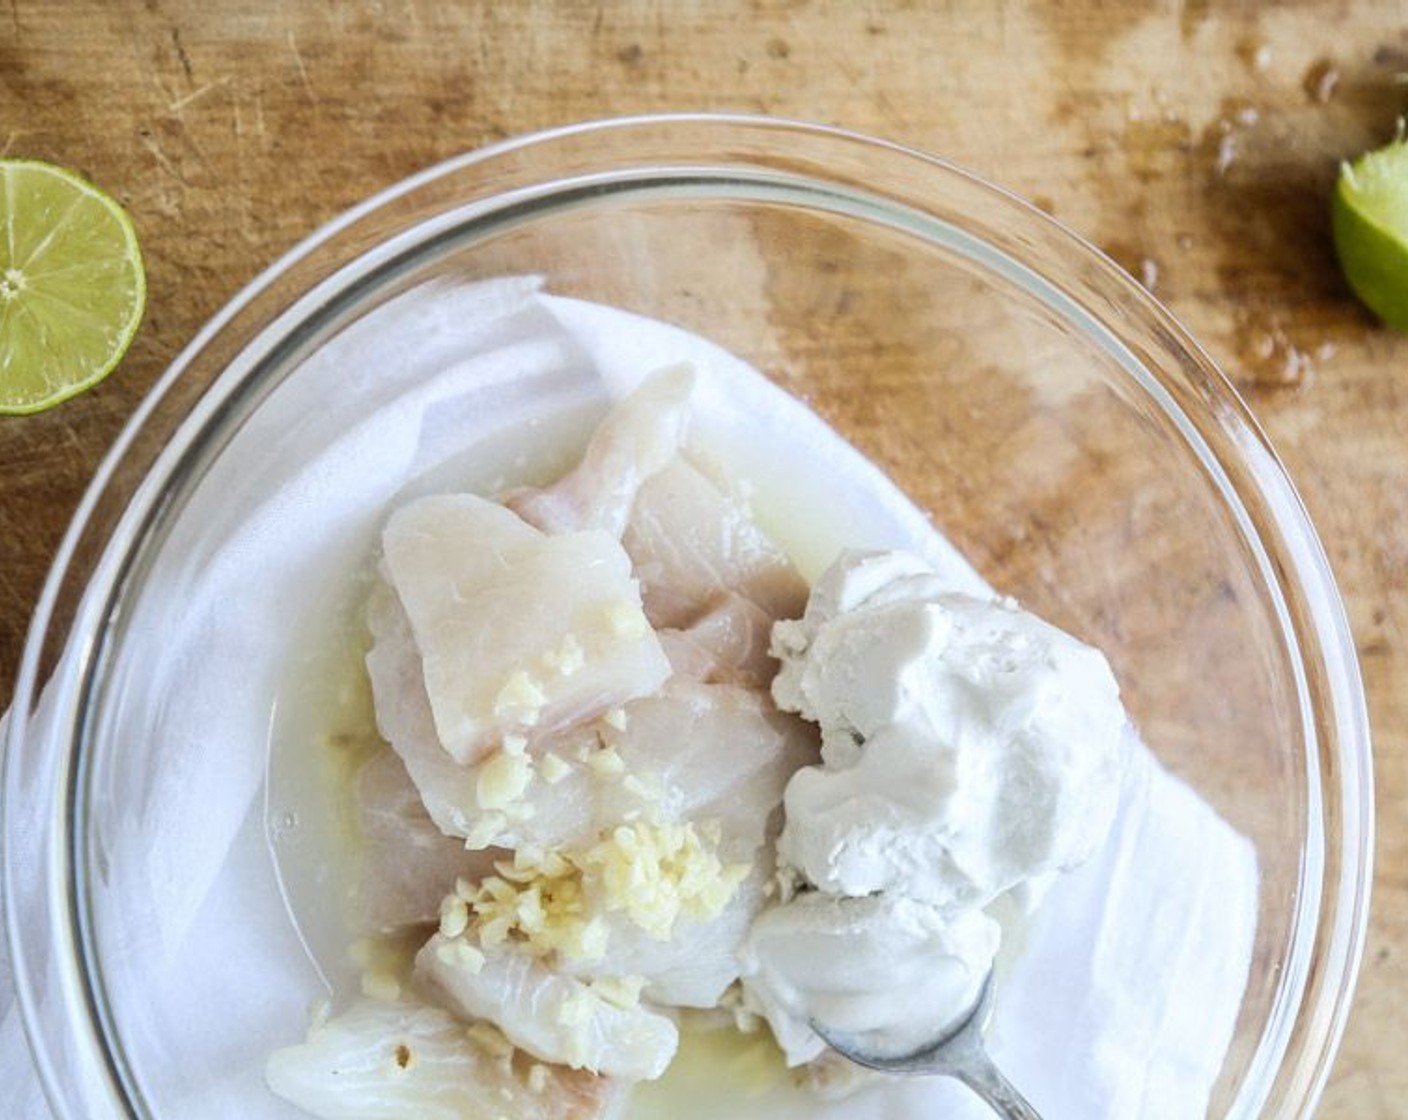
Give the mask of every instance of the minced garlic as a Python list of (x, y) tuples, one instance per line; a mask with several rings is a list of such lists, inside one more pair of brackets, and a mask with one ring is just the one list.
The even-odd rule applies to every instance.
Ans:
[(486, 810), (505, 810), (520, 802), (532, 779), (533, 761), (524, 753), (513, 753), (501, 748), (480, 764), (476, 787), (476, 798), (480, 808)]
[(539, 763), (540, 775), (547, 784), (556, 785), (570, 774), (572, 770), (571, 765), (559, 756), (554, 754), (544, 754)]
[(467, 850), (478, 851), (492, 846), (508, 824), (508, 819), (503, 812), (485, 812), (479, 816), (465, 837), (465, 846)]
[(568, 1028), (565, 1038), (566, 1048), (565, 1057), (568, 1065), (574, 1068), (584, 1068), (590, 1055), (588, 1044), (589, 1027), (596, 1000), (588, 986), (584, 986), (562, 1002), (556, 1014), (558, 1025)]
[[(751, 868), (747, 865), (724, 865), (717, 855), (717, 825), (638, 820), (617, 826), (582, 853), (547, 851), (528, 844), (516, 849), (512, 859), (496, 862), (497, 874), (487, 877), (471, 892), (459, 888), (441, 904), (442, 932), (455, 937), (469, 929), (486, 950), (510, 943), (535, 955), (559, 954), (567, 960), (587, 962), (601, 959), (606, 954), (608, 931), (603, 914), (618, 911), (657, 940), (668, 940), (679, 917), (707, 920), (719, 915)], [(466, 906), (467, 921), (461, 926), (461, 904)]]
[(625, 769), (625, 762), (614, 747), (604, 747), (589, 754), (585, 761), (596, 773), (603, 776), (624, 774)]
[(600, 881), (607, 910), (621, 911), (656, 940), (668, 940), (675, 922), (681, 915), (702, 920), (713, 918), (723, 910), (751, 868), (746, 864), (723, 866), (714, 847), (691, 822), (657, 822), (640, 820), (619, 825), (584, 854), (583, 865)]
[(476, 946), (471, 944), (461, 936), (454, 939), (441, 942), (435, 950), (437, 956), (443, 964), (474, 974), (481, 972), (486, 960), (484, 952)]
[(622, 1009), (629, 1009), (639, 1006), (641, 994), (646, 984), (645, 978), (638, 976), (603, 976), (593, 980), (590, 985), (593, 994), (609, 1005)]
[(567, 1028), (568, 1064), (582, 1069), (588, 1056), (592, 1022), (602, 1005), (622, 1010), (629, 1010), (639, 1007), (641, 994), (646, 984), (645, 978), (638, 976), (615, 976), (597, 978), (584, 984), (560, 1004), (556, 1017), (559, 1025)]
[(386, 972), (372, 970), (362, 973), (360, 986), (364, 995), (371, 999), (383, 1002), (393, 1002), (400, 998), (402, 988), (398, 978)]
[(458, 938), (468, 927), (470, 915), (467, 900), (456, 893), (445, 895), (440, 906), (439, 932), (447, 938)]
[(603, 715), (602, 720), (607, 726), (617, 731), (625, 731), (629, 722), (628, 714), (623, 707), (614, 707)]
[(588, 912), (580, 868), (559, 854), (524, 845), (515, 851), (513, 859), (496, 863), (497, 875), (486, 877), (470, 901), (479, 940), (488, 949), (512, 940), (534, 955), (560, 954), (571, 961), (599, 960), (606, 951), (606, 931), (603, 921)]
[(495, 1058), (509, 1058), (513, 1055), (515, 1048), (513, 1044), (498, 1027), (487, 1021), (481, 1020), (473, 1023), (465, 1030), (468, 1038), (485, 1053)]
[(603, 610), (605, 621), (614, 635), (621, 638), (634, 638), (645, 634), (649, 629), (649, 624), (640, 606), (628, 600), (620, 599), (606, 604)]
[(495, 717), (511, 716), (521, 724), (530, 727), (536, 724), (547, 701), (547, 694), (524, 670), (520, 669), (511, 673), (496, 695), (493, 704), (493, 713)]
[(568, 633), (562, 640), (557, 649), (548, 651), (542, 654), (541, 659), (544, 665), (565, 677), (573, 675), (585, 665), (585, 652), (580, 642), (574, 634)]

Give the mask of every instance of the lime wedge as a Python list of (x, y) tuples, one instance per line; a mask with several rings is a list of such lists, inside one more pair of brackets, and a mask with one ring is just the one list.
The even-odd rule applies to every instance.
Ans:
[(145, 279), (141, 256), (130, 219), (113, 199), (68, 171), (37, 161), (0, 160), (0, 413), (30, 413), (44, 410), (96, 384), (116, 366), (132, 340), (145, 307)]
[(1387, 324), (1408, 333), (1408, 140), (1401, 138), (1385, 147), (1365, 154), (1353, 162), (1342, 165), (1332, 204), (1332, 221), (1335, 243), (1345, 277), (1358, 297)]

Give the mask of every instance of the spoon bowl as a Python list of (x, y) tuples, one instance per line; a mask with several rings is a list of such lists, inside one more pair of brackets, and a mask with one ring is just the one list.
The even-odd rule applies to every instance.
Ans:
[(993, 1109), (996, 1114), (1009, 1120), (1041, 1120), (1040, 1115), (998, 1069), (986, 1051), (984, 1033), (991, 1013), (994, 995), (993, 975), (990, 971), (970, 1011), (935, 1040), (914, 1051), (896, 1056), (877, 1054), (864, 1048), (855, 1036), (830, 1031), (823, 1025), (812, 1021), (811, 1027), (836, 1053), (861, 1066), (884, 1073), (920, 1076), (947, 1076), (959, 1080)]

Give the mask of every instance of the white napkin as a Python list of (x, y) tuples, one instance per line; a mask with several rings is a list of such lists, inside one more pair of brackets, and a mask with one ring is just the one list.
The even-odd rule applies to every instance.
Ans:
[[(692, 334), (609, 308), (543, 294), (532, 278), (419, 288), (379, 309), (321, 346), (234, 438), (183, 514), (131, 622), (129, 701), (108, 730), (122, 736), (159, 734), (160, 767), (100, 774), (100, 785), (123, 807), (105, 841), (112, 866), (124, 873), (125, 911), (99, 931), (102, 953), (120, 947), (127, 966), (107, 976), (129, 1037), (161, 1059), (137, 1076), (159, 1087), (161, 1109), (209, 1117), (300, 1116), (263, 1090), (262, 1063), (269, 1050), (302, 1037), (308, 1005), (324, 992), (286, 919), (263, 830), (265, 742), (291, 620), (340, 607), (391, 505), (409, 494), (454, 487), (496, 488), (516, 476), (558, 470), (611, 400), (662, 364), (688, 359), (699, 370), (695, 434), (758, 486), (754, 503), (810, 577), (842, 546), (919, 548), (959, 586), (982, 591), (984, 583), (890, 482), (805, 408), (735, 357)], [(1257, 870), (1252, 846), (1140, 749), (1111, 841), (1097, 859), (1053, 888), (1003, 989), (991, 1032), (994, 1056), (1052, 1118), (1202, 1117), (1227, 1048), (1246, 981), (1257, 909)], [(929, 1081), (886, 1085), (804, 1114), (862, 1120), (930, 1115), (979, 1120), (987, 1114), (951, 1082)], [(0, 944), (0, 1078), (7, 1116), (48, 1117), (22, 1038), (6, 947)], [(5, 834), (22, 848), (42, 820), (7, 820)], [(527, 423), (548, 453), (524, 460), (519, 435)], [(797, 476), (825, 479), (821, 487), (782, 488)]]

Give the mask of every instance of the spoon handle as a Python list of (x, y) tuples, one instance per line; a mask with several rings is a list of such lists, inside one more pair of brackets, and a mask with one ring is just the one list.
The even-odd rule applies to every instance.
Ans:
[(961, 1069), (954, 1070), (953, 1074), (989, 1105), (1000, 1116), (1008, 1120), (1041, 1120), (1040, 1115), (998, 1069), (984, 1051), (977, 1049)]

